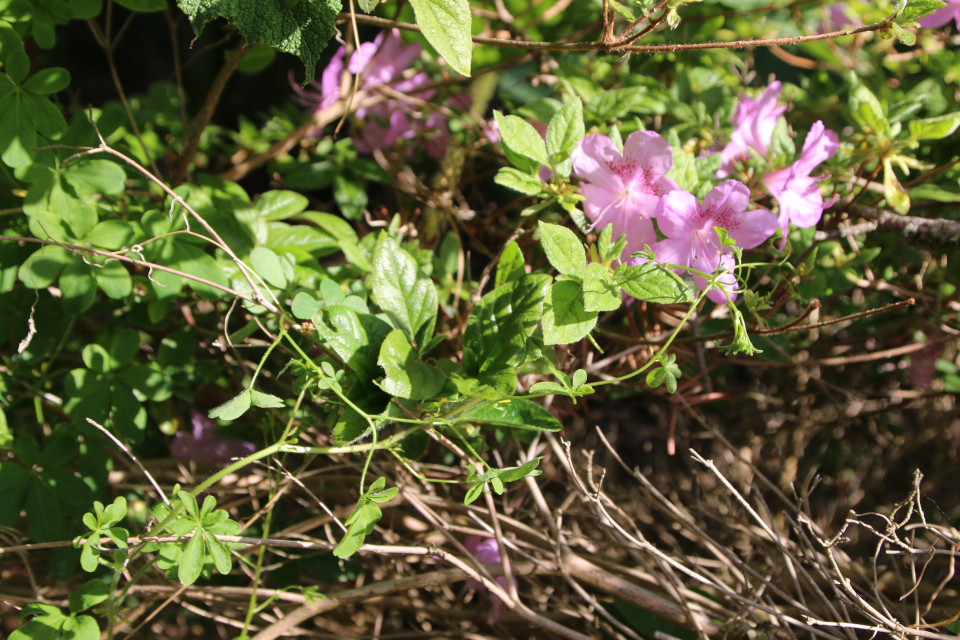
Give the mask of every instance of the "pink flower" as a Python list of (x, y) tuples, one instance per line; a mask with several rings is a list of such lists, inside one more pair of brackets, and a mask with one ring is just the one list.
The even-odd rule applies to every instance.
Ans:
[(624, 143), (622, 156), (610, 138), (597, 134), (587, 135), (572, 154), (573, 172), (586, 183), (581, 184), (581, 193), (585, 197), (584, 208), (586, 216), (593, 222), (593, 227), (600, 230), (612, 223), (614, 239), (625, 233), (627, 237), (626, 254), (644, 250), (644, 244), (653, 244), (656, 240), (652, 219), (656, 214), (657, 204), (664, 195), (677, 190), (678, 186), (672, 179), (664, 177), (673, 164), (672, 151), (666, 141), (656, 132), (639, 131), (630, 134)]
[[(498, 544), (495, 538), (487, 538), (471, 535), (466, 537), (463, 544), (466, 549), (481, 562), (485, 564), (499, 564), (501, 560)], [(497, 596), (490, 593), (491, 611), (486, 622), (491, 626), (497, 623), (501, 614), (503, 603)], [(502, 576), (495, 579), (504, 590), (507, 590), (506, 578)], [(471, 579), (470, 584), (478, 590), (485, 590), (483, 584)]]
[(733, 115), (732, 122), (735, 128), (731, 136), (730, 142), (721, 152), (722, 164), (715, 177), (719, 179), (730, 175), (737, 163), (750, 157), (748, 149), (752, 149), (762, 156), (766, 156), (777, 121), (785, 111), (785, 107), (777, 107), (777, 101), (781, 92), (781, 82), (775, 81), (768, 86), (759, 99), (754, 99), (744, 94)]
[(948, 24), (949, 22), (954, 21), (959, 31), (960, 29), (960, 0), (945, 0), (946, 6), (934, 12), (928, 16), (918, 21), (921, 27), (926, 28), (939, 28)]
[(813, 227), (819, 222), (823, 211), (829, 204), (824, 203), (818, 184), (823, 178), (811, 178), (810, 174), (817, 166), (835, 155), (838, 149), (838, 137), (833, 131), (825, 129), (822, 121), (818, 121), (813, 126), (807, 136), (799, 159), (791, 166), (770, 173), (763, 177), (763, 183), (779, 203), (779, 224), (783, 237), (781, 248), (785, 245), (787, 229), (789, 221), (801, 228)]
[(192, 426), (192, 432), (179, 431), (175, 434), (174, 439), (170, 446), (171, 455), (175, 458), (181, 460), (194, 460), (200, 462), (225, 463), (234, 458), (241, 458), (252, 454), (257, 450), (253, 443), (230, 437), (220, 437), (216, 436), (217, 423), (200, 412), (191, 409), (190, 414)]
[[(714, 273), (720, 267), (731, 269), (736, 265), (729, 249), (721, 246), (719, 237), (714, 227), (723, 227), (741, 250), (754, 248), (771, 236), (777, 227), (777, 219), (769, 212), (762, 209), (746, 211), (750, 198), (749, 188), (736, 180), (728, 180), (721, 183), (706, 195), (702, 204), (691, 194), (685, 191), (673, 191), (662, 198), (657, 209), (657, 218), (660, 229), (668, 238), (651, 246), (659, 262), (693, 268), (706, 273)], [(736, 279), (731, 270), (719, 279), (732, 299), (736, 298)], [(715, 289), (707, 294), (710, 299), (720, 304), (726, 303), (725, 292)], [(707, 287), (706, 279), (695, 274), (694, 278), (701, 291)]]

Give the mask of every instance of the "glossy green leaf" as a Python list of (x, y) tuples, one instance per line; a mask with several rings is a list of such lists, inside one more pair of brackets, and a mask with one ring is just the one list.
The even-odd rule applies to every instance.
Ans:
[(498, 111), (493, 111), (501, 133), (502, 144), (513, 152), (543, 165), (550, 165), (544, 140), (533, 126), (521, 118), (513, 115), (505, 116)]
[(623, 265), (615, 272), (614, 276), (617, 282), (628, 295), (640, 300), (664, 304), (692, 302), (695, 298), (689, 284), (676, 274), (669, 270), (652, 263), (631, 266)]
[(433, 336), (438, 308), (438, 301), (436, 289), (431, 279), (422, 275), (415, 260), (386, 234), (382, 233), (375, 248), (372, 263), (373, 271), (369, 278), (373, 299), (397, 328), (401, 329), (416, 345), (421, 346)]
[(565, 104), (550, 120), (546, 140), (546, 148), (548, 157), (555, 163), (561, 162), (569, 158), (585, 136), (585, 128), (583, 118), (583, 109), (579, 98), (575, 98)]
[(363, 380), (372, 380), (380, 376), (380, 371), (377, 363), (382, 343), (391, 330), (390, 325), (380, 318), (370, 314), (360, 313), (355, 309), (342, 305), (334, 305), (325, 308), (313, 318), (313, 323), (324, 343), (325, 347), (330, 349)]
[(262, 194), (256, 202), (256, 209), (264, 219), (271, 221), (284, 220), (297, 215), (306, 210), (309, 204), (309, 200), (301, 194), (295, 192), (282, 190), (271, 190)]
[(291, 311), (296, 318), (303, 320), (310, 320), (320, 309), (320, 303), (309, 294), (305, 292), (299, 292), (294, 298), (291, 304)]
[(536, 195), (542, 190), (543, 186), (541, 181), (538, 177), (530, 175), (512, 167), (502, 167), (495, 177), (495, 182), (500, 185), (528, 195)]
[(398, 329), (389, 333), (381, 346), (378, 363), (386, 373), (386, 377), (379, 385), (385, 391), (394, 396), (412, 400), (421, 400), (431, 398), (441, 391), (445, 382), (445, 377), (437, 368), (419, 361), (419, 356), (402, 331)]
[(507, 427), (543, 431), (559, 431), (562, 427), (559, 421), (547, 410), (538, 404), (530, 400), (519, 398), (511, 398), (504, 401), (485, 405), (481, 408), (468, 414), (464, 419), (472, 422)]
[(416, 22), (427, 40), (454, 70), (465, 76), (471, 76), (472, 45), (471, 30), (472, 20), (468, 0), (409, 0), (415, 11)]
[(543, 247), (551, 264), (561, 273), (582, 280), (586, 267), (586, 261), (583, 244), (572, 231), (562, 226), (539, 222), (539, 228)]
[(585, 311), (611, 311), (619, 308), (622, 302), (621, 290), (608, 270), (598, 263), (590, 263), (586, 268), (583, 284), (585, 307)]
[(108, 220), (96, 224), (84, 238), (84, 242), (88, 243), (94, 247), (111, 251), (115, 251), (132, 245), (137, 232), (135, 228), (131, 223), (121, 220)]
[(350, 176), (341, 173), (336, 175), (333, 185), (334, 198), (344, 217), (350, 220), (360, 220), (368, 203), (368, 196), (362, 184)]
[(69, 610), (73, 613), (79, 613), (109, 599), (110, 593), (109, 588), (102, 580), (94, 579), (83, 584), (80, 588), (75, 591), (71, 592), (68, 598)]
[(334, 23), (341, 6), (340, 0), (302, 0), (298, 2), (287, 0), (260, 0), (256, 2), (225, 3), (218, 0), (178, 0), (177, 5), (187, 15), (196, 34), (200, 35), (206, 24), (220, 17), (225, 18), (237, 27), (247, 43), (271, 45), (280, 51), (298, 56), (305, 65), (306, 75), (304, 83), (313, 80), (316, 67), (322, 52), (335, 30)]
[(567, 280), (554, 283), (545, 297), (543, 311), (543, 328), (544, 344), (568, 344), (576, 342), (585, 337), (595, 327), (598, 313), (585, 311), (583, 288), (581, 283)]
[(520, 279), (526, 274), (524, 258), (522, 253), (519, 247), (515, 241), (511, 241), (504, 249), (499, 259), (496, 272), (495, 281), (495, 288)]

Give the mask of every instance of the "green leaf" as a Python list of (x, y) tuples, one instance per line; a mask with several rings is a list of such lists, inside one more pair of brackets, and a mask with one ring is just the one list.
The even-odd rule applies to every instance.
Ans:
[(291, 310), (295, 317), (302, 320), (310, 320), (320, 309), (320, 303), (309, 294), (305, 292), (299, 292), (292, 301)]
[(240, 417), (250, 408), (252, 401), (250, 389), (243, 391), (237, 396), (223, 404), (213, 409), (208, 413), (208, 417), (213, 419), (234, 420)]
[(589, 312), (596, 311), (611, 311), (619, 308), (622, 302), (621, 290), (608, 270), (599, 263), (590, 263), (586, 268), (583, 284), (585, 306), (585, 310)]
[(912, 0), (896, 18), (900, 22), (915, 20), (948, 5), (941, 0)]
[(64, 267), (59, 280), (62, 295), (61, 305), (65, 313), (69, 315), (79, 315), (91, 307), (95, 299), (97, 287), (96, 281), (89, 266), (80, 258), (76, 258)]
[(865, 86), (858, 84), (850, 94), (849, 105), (851, 114), (861, 127), (877, 133), (889, 133), (890, 129), (889, 124), (879, 101), (873, 93)]
[(916, 34), (905, 27), (893, 21), (890, 26), (895, 36), (899, 42), (907, 46), (913, 46), (916, 42)]
[(287, 280), (279, 259), (273, 251), (264, 247), (259, 247), (250, 252), (250, 262), (255, 272), (259, 275), (269, 284), (279, 289), (284, 289), (287, 285)]
[(421, 346), (433, 336), (438, 308), (438, 300), (435, 286), (431, 280), (421, 274), (415, 260), (385, 233), (381, 234), (373, 254), (372, 273), (369, 278), (373, 299), (397, 328), (401, 329), (416, 345)]
[[(794, 142), (789, 133), (789, 128), (785, 118), (782, 117), (777, 120), (773, 133), (768, 155), (771, 159), (780, 157), (791, 158), (796, 154), (796, 147)], [(704, 179), (701, 174), (701, 181), (711, 180), (716, 170), (715, 168), (708, 178)], [(719, 159), (719, 154), (715, 154)], [(719, 160), (717, 167), (719, 169)]]
[(673, 164), (671, 168), (665, 175), (665, 177), (672, 178), (678, 185), (681, 190), (695, 192), (699, 182), (699, 178), (696, 166), (695, 158), (693, 154), (685, 151), (679, 147), (672, 148), (673, 156)]
[(909, 121), (909, 128), (910, 136), (917, 140), (941, 140), (952, 134), (960, 124), (960, 111), (936, 117)]
[(360, 313), (356, 309), (342, 305), (327, 306), (313, 318), (313, 322), (326, 347), (332, 351), (363, 380), (373, 380), (381, 375), (377, 363), (382, 343), (391, 330), (390, 325), (382, 319), (371, 314)]
[(884, 194), (887, 204), (893, 208), (897, 213), (904, 214), (908, 213), (910, 209), (910, 198), (900, 183), (895, 174), (891, 161), (888, 157), (883, 163), (884, 169), (884, 177), (883, 182), (884, 190)]
[(359, 0), (358, 3), (362, 10), (367, 14), (371, 14), (378, 5), (381, 0)]
[(171, 397), (173, 385), (171, 379), (162, 372), (148, 365), (133, 365), (116, 374), (118, 380), (130, 388), (135, 389), (154, 402), (163, 402)]
[(136, 234), (136, 230), (130, 222), (119, 220), (108, 220), (96, 224), (84, 238), (84, 242), (98, 248), (115, 251), (132, 244)]
[(124, 298), (132, 293), (133, 287), (133, 282), (129, 273), (120, 261), (113, 260), (105, 264), (99, 268), (95, 268), (92, 272), (99, 287), (107, 296), (115, 300)]
[(495, 176), (495, 182), (500, 185), (528, 195), (536, 195), (541, 192), (543, 185), (539, 177), (530, 175), (512, 167), (502, 167)]
[(583, 118), (583, 107), (578, 97), (565, 104), (553, 117), (550, 121), (547, 132), (546, 145), (547, 154), (554, 164), (567, 160), (585, 136), (585, 128)]
[(498, 111), (493, 111), (501, 133), (502, 144), (513, 152), (530, 159), (542, 165), (550, 165), (544, 140), (533, 126), (518, 116), (504, 116)]
[[(316, 67), (322, 52), (335, 30), (334, 24), (341, 6), (340, 0), (259, 0), (255, 2), (226, 2), (222, 0), (178, 0), (177, 4), (188, 17), (196, 35), (200, 35), (206, 24), (221, 16), (236, 26), (248, 44), (264, 44), (272, 46), (280, 51), (297, 55), (305, 65), (306, 76), (304, 83), (313, 80)], [(470, 22), (468, 12), (466, 24)]]
[(464, 501), (464, 505), (469, 505), (475, 501), (482, 494), (484, 486), (484, 482), (476, 482), (469, 488), (465, 496)]
[[(587, 103), (587, 107), (596, 119), (602, 122), (609, 122), (618, 120), (626, 116), (640, 100), (645, 90), (641, 87), (624, 87), (601, 92)], [(622, 142), (620, 148), (622, 154)]]
[(214, 535), (205, 529), (201, 529), (206, 546), (213, 560), (215, 567), (220, 574), (225, 575), (230, 573), (232, 566), (232, 561), (230, 553), (226, 546)]
[(585, 337), (596, 326), (597, 312), (586, 312), (584, 305), (583, 285), (576, 281), (564, 280), (553, 284), (546, 296), (543, 309), (543, 328), (544, 344), (568, 344), (576, 342)]
[(675, 273), (654, 263), (646, 263), (632, 266), (623, 265), (615, 272), (614, 276), (617, 282), (627, 294), (637, 299), (664, 304), (692, 302), (695, 298), (689, 285)]
[(543, 431), (559, 431), (562, 427), (559, 421), (547, 410), (531, 400), (519, 398), (511, 398), (505, 401), (486, 405), (470, 413), (462, 419), (472, 422), (507, 427)]
[(348, 262), (363, 271), (368, 272), (372, 269), (369, 259), (363, 249), (360, 248), (358, 237), (349, 223), (337, 216), (329, 214), (314, 212), (305, 212), (297, 217), (316, 225), (335, 238), (338, 246), (342, 251)]
[(32, 93), (44, 96), (62, 91), (69, 85), (71, 80), (69, 72), (65, 69), (60, 67), (51, 67), (41, 70), (26, 80), (23, 84), (23, 89)]
[(536, 469), (543, 458), (542, 456), (531, 460), (525, 464), (519, 467), (511, 467), (500, 469), (496, 475), (502, 482), (513, 482), (528, 477), (540, 475), (542, 472)]
[(502, 285), (485, 295), (473, 309), (464, 332), (463, 355), (463, 368), (467, 376), (478, 379), (481, 383), (505, 387), (510, 394), (516, 381), (515, 367), (522, 361), (527, 342), (540, 320), (544, 303), (544, 297), (551, 280), (548, 275), (532, 274)]
[(586, 267), (586, 261), (583, 244), (572, 231), (562, 226), (539, 222), (539, 228), (543, 247), (551, 264), (561, 273), (582, 280)]
[(284, 220), (297, 215), (305, 211), (309, 204), (309, 200), (304, 196), (295, 192), (282, 190), (272, 190), (262, 194), (256, 203), (256, 209), (265, 220), (272, 221)]
[(353, 220), (362, 219), (364, 210), (368, 203), (368, 197), (363, 186), (355, 179), (340, 173), (334, 179), (333, 187), (334, 199), (346, 219)]
[(70, 612), (76, 614), (107, 600), (110, 595), (109, 589), (103, 581), (98, 579), (94, 579), (83, 584), (78, 590), (71, 592), (68, 598), (69, 608)]
[(526, 274), (523, 254), (515, 241), (511, 241), (504, 249), (499, 259), (496, 272), (495, 283), (495, 288), (508, 283), (519, 280)]
[(29, 289), (40, 289), (47, 288), (56, 281), (64, 267), (74, 261), (72, 254), (62, 247), (54, 246), (44, 246), (29, 257), (20, 267), (18, 271), (18, 278)]
[(195, 534), (188, 542), (183, 552), (178, 571), (178, 578), (182, 584), (187, 585), (193, 584), (200, 576), (203, 566), (205, 554), (204, 551), (203, 536)]
[(120, 5), (132, 11), (144, 13), (161, 11), (167, 8), (167, 0), (116, 0)]
[(442, 390), (446, 377), (436, 368), (419, 361), (418, 355), (401, 330), (397, 329), (391, 332), (383, 342), (379, 355), (378, 363), (386, 373), (386, 378), (379, 385), (383, 390), (392, 395), (411, 400), (421, 400), (434, 397)]
[(333, 555), (339, 558), (347, 558), (353, 555), (362, 545), (366, 536), (373, 532), (377, 522), (381, 519), (382, 513), (375, 503), (363, 496), (351, 515), (344, 523), (348, 526), (348, 530), (344, 537), (334, 550)]
[(465, 76), (471, 76), (472, 41), (471, 34), (472, 19), (468, 0), (409, 0), (414, 9), (417, 24), (428, 41), (453, 69)]
[(531, 386), (529, 390), (530, 393), (545, 393), (569, 395), (569, 390), (565, 387), (557, 383), (550, 381), (541, 381)]
[(251, 401), (253, 405), (262, 408), (281, 408), (285, 406), (284, 401), (274, 395), (263, 393), (251, 388), (250, 393)]

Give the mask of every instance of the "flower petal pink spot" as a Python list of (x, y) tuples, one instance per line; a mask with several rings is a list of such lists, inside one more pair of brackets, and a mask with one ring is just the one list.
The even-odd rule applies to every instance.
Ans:
[[(483, 564), (499, 564), (501, 560), (498, 543), (495, 538), (485, 538), (480, 536), (470, 535), (464, 539), (464, 547)], [(492, 626), (499, 621), (503, 605), (502, 601), (491, 592), (490, 596), (491, 610), (486, 623)], [(506, 591), (507, 587), (506, 578), (502, 576), (496, 578), (496, 582)], [(470, 584), (479, 591), (486, 588), (481, 583), (470, 579)]]
[(192, 429), (189, 433), (181, 430), (176, 433), (170, 447), (172, 457), (181, 460), (194, 460), (198, 462), (221, 463), (229, 462), (234, 458), (240, 458), (248, 456), (256, 452), (255, 444), (236, 438), (216, 436), (217, 423), (198, 411), (190, 410)]
[(657, 205), (663, 196), (680, 188), (673, 180), (664, 176), (673, 165), (673, 154), (667, 142), (656, 132), (640, 131), (630, 134), (624, 143), (622, 155), (610, 138), (597, 134), (587, 135), (572, 155), (573, 172), (582, 180), (581, 193), (585, 197), (584, 210), (596, 230), (601, 230), (612, 223), (614, 240), (624, 233), (627, 237), (626, 254), (643, 250), (644, 244), (653, 244), (656, 240), (652, 219), (656, 214)]
[[(725, 269), (733, 269), (735, 262), (729, 250), (721, 246), (720, 239), (714, 227), (723, 227), (740, 249), (754, 248), (771, 236), (777, 227), (777, 218), (764, 209), (746, 210), (750, 199), (749, 189), (737, 180), (728, 180), (721, 183), (706, 195), (702, 204), (691, 194), (685, 191), (673, 191), (662, 198), (657, 209), (658, 226), (667, 238), (651, 246), (659, 262), (693, 268), (706, 273), (713, 273), (721, 266)], [(732, 271), (721, 276), (721, 282), (732, 300), (736, 298), (736, 280)], [(723, 291), (715, 289), (707, 293), (708, 298), (720, 304), (726, 303), (727, 298)], [(695, 275), (694, 279), (700, 289), (705, 290), (708, 284), (703, 277)]]
[(801, 228), (815, 227), (828, 203), (824, 203), (818, 184), (824, 178), (813, 178), (809, 175), (817, 166), (835, 155), (839, 147), (837, 134), (825, 128), (821, 120), (813, 125), (807, 136), (799, 158), (793, 165), (770, 173), (763, 177), (763, 183), (779, 203), (779, 224), (783, 237), (781, 244), (781, 251), (785, 244), (788, 225), (791, 222)]
[(714, 177), (719, 178), (728, 177), (738, 163), (750, 157), (749, 148), (762, 156), (766, 156), (777, 121), (787, 108), (776, 106), (782, 87), (778, 80), (768, 86), (758, 100), (743, 94), (731, 120), (735, 127), (729, 143), (721, 152), (721, 166)]

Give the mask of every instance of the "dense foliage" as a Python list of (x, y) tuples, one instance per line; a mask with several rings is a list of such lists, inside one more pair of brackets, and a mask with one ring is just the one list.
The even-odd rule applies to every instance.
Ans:
[[(490, 591), (489, 612), (472, 622), (492, 627), (505, 607), (527, 624), (569, 638), (652, 635), (749, 636), (772, 620), (797, 633), (819, 621), (919, 634), (949, 576), (915, 615), (872, 603), (879, 590), (837, 582), (845, 589), (808, 604), (772, 587), (769, 601), (707, 574), (666, 527), (648, 536), (672, 547), (669, 555), (624, 523), (638, 508), (603, 497), (603, 480), (577, 475), (568, 441), (584, 438), (584, 421), (607, 420), (624, 402), (641, 422), (649, 407), (668, 407), (670, 418), (654, 439), (622, 426), (618, 454), (656, 442), (646, 453), (666, 459), (681, 441), (706, 455), (725, 432), (704, 414), (757, 433), (794, 528), (784, 534), (821, 561), (825, 584), (843, 576), (829, 543), (832, 515), (808, 515), (815, 468), (848, 476), (850, 452), (819, 435), (798, 437), (792, 450), (771, 434), (789, 420), (807, 421), (809, 381), (855, 419), (874, 388), (948, 416), (958, 389), (959, 124), (956, 0), (861, 0), (828, 4), (766, 0), (4, 0), (0, 2), (0, 597), (20, 610), (12, 638), (113, 638), (157, 619), (166, 638), (178, 624), (162, 610), (182, 594), (215, 584), (246, 601), (210, 611), (200, 630), (265, 640), (351, 600), (323, 592), (369, 571), (368, 582), (392, 577), (364, 563), (370, 556), (432, 558), (443, 568), (394, 589), (435, 588), (470, 577), (472, 589)], [(580, 525), (564, 527), (566, 494), (598, 510), (587, 529), (603, 530), (637, 557), (675, 568), (674, 582), (625, 586)], [(920, 481), (900, 480), (882, 543), (900, 554), (915, 551), (897, 535), (921, 506)], [(560, 586), (587, 604), (579, 614), (556, 619), (540, 608)], [(547, 571), (557, 582), (535, 598), (513, 577)], [(719, 471), (765, 544), (779, 540)], [(549, 507), (536, 477), (567, 473)], [(959, 543), (955, 528), (929, 544), (952, 558)], [(421, 628), (414, 613), (391, 617), (397, 632)], [(40, 585), (70, 584), (69, 598), (52, 598)], [(839, 617), (832, 601), (849, 602), (861, 618)], [(677, 431), (678, 414), (709, 435)]]

